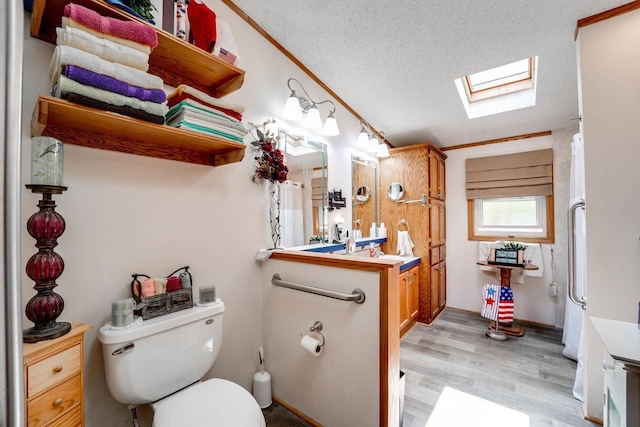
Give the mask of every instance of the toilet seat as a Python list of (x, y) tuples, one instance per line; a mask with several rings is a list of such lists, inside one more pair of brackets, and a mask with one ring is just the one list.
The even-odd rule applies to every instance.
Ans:
[(261, 409), (251, 394), (239, 385), (223, 379), (216, 378), (195, 384), (154, 404), (154, 412), (153, 427), (180, 427), (184, 426), (195, 427), (265, 427), (266, 425)]

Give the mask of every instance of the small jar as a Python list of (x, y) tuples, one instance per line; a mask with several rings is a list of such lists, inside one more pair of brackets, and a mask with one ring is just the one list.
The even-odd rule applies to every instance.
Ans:
[(63, 143), (55, 138), (44, 136), (32, 137), (31, 144), (31, 184), (40, 185), (63, 186), (63, 166), (64, 160)]

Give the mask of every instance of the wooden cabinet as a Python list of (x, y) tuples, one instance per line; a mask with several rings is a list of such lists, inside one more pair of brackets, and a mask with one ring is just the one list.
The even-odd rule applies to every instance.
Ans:
[[(392, 232), (388, 233), (387, 243), (383, 244), (383, 251), (392, 254), (396, 253), (397, 243), (397, 234), (394, 229), (400, 220), (405, 219), (409, 226), (409, 233), (414, 244), (413, 254), (422, 258), (418, 272), (419, 286), (417, 291), (418, 307), (417, 322), (430, 324), (446, 305), (446, 271), (443, 263), (446, 256), (446, 214), (445, 163), (446, 155), (429, 143), (390, 149), (390, 157), (380, 159), (380, 195), (381, 219)], [(387, 197), (387, 189), (391, 183), (400, 182), (405, 190), (402, 200), (396, 202)], [(408, 287), (404, 285), (406, 289), (402, 290), (401, 305), (401, 333), (403, 324), (410, 324), (406, 306), (408, 296), (407, 291)], [(420, 201), (423, 194), (427, 200), (424, 206)]]
[(25, 397), (27, 427), (41, 426), (46, 427), (62, 426), (67, 427), (84, 426), (83, 371), (83, 341), (84, 333), (93, 327), (89, 325), (74, 324), (69, 333), (57, 339), (41, 341), (37, 343), (23, 345)]
[(399, 277), (399, 294), (400, 316), (400, 329), (401, 335), (404, 335), (415, 323), (419, 310), (419, 289), (420, 284), (419, 273), (419, 267), (416, 266), (401, 273)]
[[(48, 96), (40, 96), (32, 115), (31, 130), (32, 136), (50, 136), (60, 139), (65, 143), (160, 158), (213, 166), (242, 161), (246, 149), (245, 145), (203, 134), (151, 123), (121, 115), (83, 106)], [(213, 96), (220, 97), (239, 89), (244, 82), (244, 71), (160, 29), (156, 29), (159, 44), (151, 53), (149, 59), (149, 73), (161, 77), (166, 84), (176, 87), (181, 84), (187, 84)], [(30, 27), (31, 35), (50, 43), (56, 43), (56, 27), (60, 26), (64, 8), (72, 0), (34, 0)], [(97, 0), (73, 0), (78, 4), (96, 11), (102, 15), (123, 20), (140, 20), (105, 2)]]

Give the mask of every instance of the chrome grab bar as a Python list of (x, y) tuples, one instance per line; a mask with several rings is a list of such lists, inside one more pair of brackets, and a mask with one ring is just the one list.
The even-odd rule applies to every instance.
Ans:
[(571, 204), (568, 210), (568, 230), (569, 234), (568, 245), (568, 258), (569, 262), (568, 271), (568, 294), (572, 302), (580, 306), (584, 309), (586, 309), (586, 299), (584, 296), (578, 300), (576, 293), (576, 282), (575, 278), (576, 266), (575, 248), (576, 242), (575, 226), (576, 216), (576, 211), (580, 208), (584, 209), (586, 205), (584, 199), (582, 199)]
[(358, 304), (363, 304), (366, 298), (364, 291), (358, 288), (354, 289), (351, 294), (344, 293), (295, 283), (282, 280), (280, 275), (276, 273), (273, 276), (271, 281), (273, 285), (292, 289), (314, 294), (346, 301), (352, 301)]
[(420, 199), (414, 200), (397, 200), (397, 203), (403, 203), (407, 204), (416, 203), (421, 203), (422, 206), (426, 206), (427, 204), (427, 198), (426, 194), (422, 194)]

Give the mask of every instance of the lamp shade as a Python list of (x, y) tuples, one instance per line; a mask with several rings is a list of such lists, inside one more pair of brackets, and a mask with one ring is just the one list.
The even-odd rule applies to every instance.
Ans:
[(377, 153), (378, 149), (379, 142), (377, 138), (374, 136), (369, 140), (367, 148), (367, 152), (372, 153)]
[(382, 158), (389, 157), (390, 153), (387, 144), (383, 142), (384, 143), (379, 144), (378, 147), (376, 155), (378, 158)]
[(367, 132), (363, 128), (359, 134), (356, 141), (356, 147), (361, 148), (363, 149), (368, 147), (369, 141), (369, 136)]
[(292, 120), (298, 120), (302, 118), (302, 111), (299, 100), (296, 96), (293, 91), (287, 100), (283, 110), (282, 114), (285, 119)]
[(322, 122), (319, 111), (315, 104), (308, 109), (304, 124), (307, 127), (311, 129), (318, 129), (322, 127)]
[(333, 112), (331, 112), (325, 122), (323, 130), (323, 135), (328, 136), (336, 136), (340, 134), (340, 132), (338, 126), (337, 121), (334, 116)]

